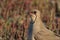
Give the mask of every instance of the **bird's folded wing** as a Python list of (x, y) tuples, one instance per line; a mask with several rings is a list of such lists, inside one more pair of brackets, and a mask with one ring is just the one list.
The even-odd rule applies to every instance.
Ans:
[(35, 36), (34, 35), (35, 40), (60, 40), (59, 37), (58, 37), (55, 35), (54, 34), (43, 31), (38, 32)]

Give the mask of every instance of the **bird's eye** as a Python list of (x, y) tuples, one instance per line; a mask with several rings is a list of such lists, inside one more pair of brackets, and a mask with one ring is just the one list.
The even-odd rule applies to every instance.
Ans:
[(38, 12), (34, 11), (30, 13), (37, 15), (35, 14)]
[(32, 13), (36, 15), (36, 11), (35, 11)]

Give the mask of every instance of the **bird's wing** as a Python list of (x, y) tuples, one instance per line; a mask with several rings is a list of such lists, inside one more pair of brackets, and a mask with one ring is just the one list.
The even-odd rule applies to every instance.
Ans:
[(35, 40), (60, 40), (59, 37), (56, 36), (56, 35), (49, 33), (45, 33), (45, 31), (41, 31), (37, 33), (34, 37)]

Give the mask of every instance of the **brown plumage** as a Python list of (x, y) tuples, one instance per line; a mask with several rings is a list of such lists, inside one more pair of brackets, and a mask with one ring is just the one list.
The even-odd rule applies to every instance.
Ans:
[(58, 37), (51, 31), (46, 28), (41, 19), (40, 16), (41, 15), (39, 10), (35, 9), (31, 11), (33, 12), (30, 14), (32, 18), (32, 19), (34, 22), (33, 27), (32, 40), (60, 40), (59, 37)]

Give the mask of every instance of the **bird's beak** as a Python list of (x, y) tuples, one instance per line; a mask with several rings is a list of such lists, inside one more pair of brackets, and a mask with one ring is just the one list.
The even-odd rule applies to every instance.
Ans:
[(28, 15), (31, 16), (32, 14), (33, 13), (29, 12)]
[(30, 13), (30, 17), (32, 14), (33, 13)]

